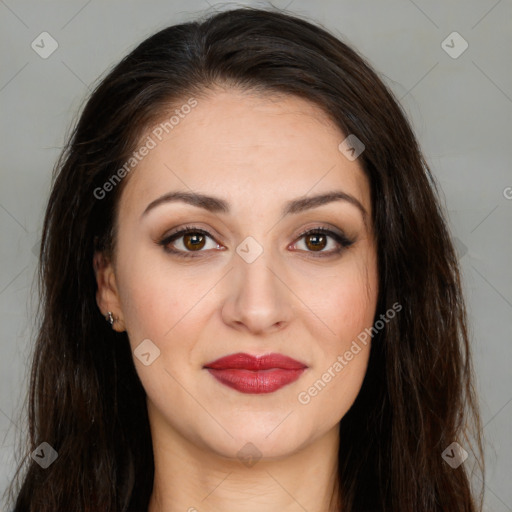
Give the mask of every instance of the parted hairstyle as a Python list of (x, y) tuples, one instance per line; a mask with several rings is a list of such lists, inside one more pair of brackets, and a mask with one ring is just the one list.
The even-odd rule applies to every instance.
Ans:
[[(143, 41), (101, 80), (86, 103), (54, 169), (53, 184), (44, 219), (39, 266), (39, 309), (27, 400), (28, 435), (9, 493), (15, 512), (73, 512), (147, 511), (155, 471), (145, 393), (134, 366), (127, 334), (113, 331), (97, 307), (93, 253), (98, 249), (113, 255), (119, 199), (129, 175), (101, 199), (96, 192), (126, 163), (148, 129), (190, 96), (202, 98), (217, 85), (247, 91), (291, 94), (307, 100), (324, 110), (344, 135), (353, 134), (366, 146), (358, 161), (370, 182), (373, 223), (377, 247), (379, 286), (376, 319), (398, 301), (404, 309), (373, 338), (366, 376), (354, 404), (340, 422), (339, 479), (342, 511), (447, 512), (475, 512), (481, 509), (483, 491), (476, 492), (466, 463), (454, 469), (440, 455), (455, 440), (468, 451), (474, 446), (479, 472), (483, 475), (482, 439), (470, 350), (467, 316), (457, 258), (442, 209), (439, 190), (400, 104), (363, 57), (323, 27), (286, 12), (245, 7), (207, 15), (203, 19), (167, 27)], [(44, 441), (58, 451), (58, 459), (45, 470), (29, 456)]]

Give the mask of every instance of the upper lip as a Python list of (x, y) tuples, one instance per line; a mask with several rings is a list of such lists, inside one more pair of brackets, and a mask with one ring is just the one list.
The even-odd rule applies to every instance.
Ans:
[(275, 353), (266, 354), (259, 356), (255, 356), (244, 353), (235, 353), (215, 360), (204, 365), (205, 368), (218, 369), (218, 370), (229, 369), (242, 369), (254, 371), (273, 369), (283, 369), (290, 370), (307, 368), (307, 365), (289, 357), (281, 354)]

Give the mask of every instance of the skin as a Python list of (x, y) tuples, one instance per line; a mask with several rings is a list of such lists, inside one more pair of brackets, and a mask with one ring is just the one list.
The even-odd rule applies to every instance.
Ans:
[[(305, 405), (297, 397), (319, 379), (347, 351), (359, 333), (373, 324), (378, 291), (376, 251), (372, 228), (369, 184), (358, 161), (349, 161), (337, 148), (345, 136), (318, 107), (298, 97), (258, 95), (231, 89), (217, 89), (198, 99), (198, 105), (141, 161), (129, 177), (120, 199), (117, 243), (112, 262), (96, 252), (94, 260), (98, 286), (97, 303), (103, 314), (112, 311), (116, 319), (113, 329), (127, 332), (132, 350), (148, 338), (161, 352), (148, 367), (134, 356), (137, 372), (145, 389), (155, 456), (155, 482), (148, 512), (199, 511), (282, 512), (335, 510), (330, 500), (337, 495), (338, 424), (357, 397), (366, 371), (370, 347), (369, 342)], [(275, 352), (297, 359), (309, 367), (298, 380), (270, 394), (245, 394), (220, 384), (203, 366), (209, 362), (237, 351), (257, 355)], [(218, 196), (231, 203), (230, 213), (215, 213), (181, 202), (165, 202), (142, 215), (148, 204), (166, 193), (177, 190)], [(282, 218), (281, 209), (288, 200), (334, 191), (341, 190), (357, 199), (366, 211), (366, 221), (360, 210), (349, 201), (336, 201)], [(199, 249), (179, 237), (172, 245), (178, 250), (192, 252), (198, 257), (186, 259), (165, 252), (157, 241), (186, 224), (210, 232)], [(337, 255), (332, 252), (340, 246), (330, 235), (315, 251), (314, 236), (299, 237), (304, 230), (322, 227), (344, 232), (354, 243)], [(235, 250), (250, 235), (264, 250), (256, 260), (248, 264)], [(251, 466), (236, 454), (248, 443), (243, 452), (262, 457)]]

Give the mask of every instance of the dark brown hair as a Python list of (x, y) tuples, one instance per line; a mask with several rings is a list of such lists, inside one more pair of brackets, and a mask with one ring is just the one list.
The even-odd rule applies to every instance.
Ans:
[[(45, 217), (40, 256), (40, 323), (34, 351), (28, 405), (29, 441), (10, 493), (16, 512), (51, 512), (146, 511), (153, 484), (153, 454), (144, 390), (136, 373), (126, 333), (115, 333), (99, 312), (95, 299), (96, 283), (92, 262), (94, 250), (114, 251), (116, 210), (126, 178), (101, 200), (93, 194), (125, 163), (147, 129), (186, 97), (202, 97), (215, 86), (299, 96), (321, 107), (345, 135), (355, 134), (367, 147), (358, 159), (371, 184), (372, 213), (378, 252), (379, 293), (376, 319), (398, 301), (404, 309), (373, 339), (367, 373), (356, 401), (340, 422), (339, 479), (343, 512), (371, 510), (428, 512), (432, 511), (469, 512), (480, 510), (481, 500), (475, 498), (465, 463), (453, 470), (440, 455), (455, 440), (468, 450), (474, 443), (482, 474), (483, 468), (480, 422), (475, 398), (466, 315), (457, 260), (441, 209), (437, 187), (409, 124), (397, 101), (364, 59), (328, 31), (298, 17), (279, 12), (242, 8), (209, 16), (205, 20), (168, 27), (145, 40), (108, 73), (92, 93), (55, 169), (54, 182)], [(58, 452), (58, 459), (45, 471), (30, 458), (30, 452), (45, 441)]]

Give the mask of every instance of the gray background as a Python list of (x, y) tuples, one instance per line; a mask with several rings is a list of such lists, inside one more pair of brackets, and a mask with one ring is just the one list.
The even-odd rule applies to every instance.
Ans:
[[(328, 0), (314, 3), (301, 0), (274, 1), (275, 6), (317, 21), (364, 54), (399, 98), (409, 116), (430, 165), (441, 186), (450, 227), (457, 242), (469, 309), (478, 389), (481, 400), (487, 461), (486, 510), (499, 512), (512, 511), (512, 446), (510, 434), (512, 411), (511, 361), (512, 275), (511, 265), (512, 178), (511, 167), (512, 74), (510, 64), (512, 5), (510, 0), (451, 1), (401, 0)], [(0, 45), (2, 60), (0, 79), (1, 132), (0, 141), (2, 152), (0, 203), (1, 256), (0, 279), (0, 441), (0, 494), (6, 488), (13, 469), (13, 446), (27, 426), (19, 417), (26, 390), (33, 327), (31, 323), (37, 302), (33, 284), (37, 259), (33, 249), (39, 239), (43, 213), (50, 186), (51, 171), (70, 126), (93, 85), (105, 71), (150, 34), (165, 26), (194, 18), (198, 14), (239, 5), (266, 6), (264, 2), (217, 3), (205, 0), (137, 2), (133, 0), (115, 1), (86, 0), (31, 2), (23, 0), (0, 0)], [(44, 60), (30, 46), (45, 30), (58, 42), (58, 49)], [(467, 50), (455, 59), (444, 50), (441, 43), (455, 30), (469, 43)], [(447, 39), (453, 53), (461, 48), (460, 41)]]

